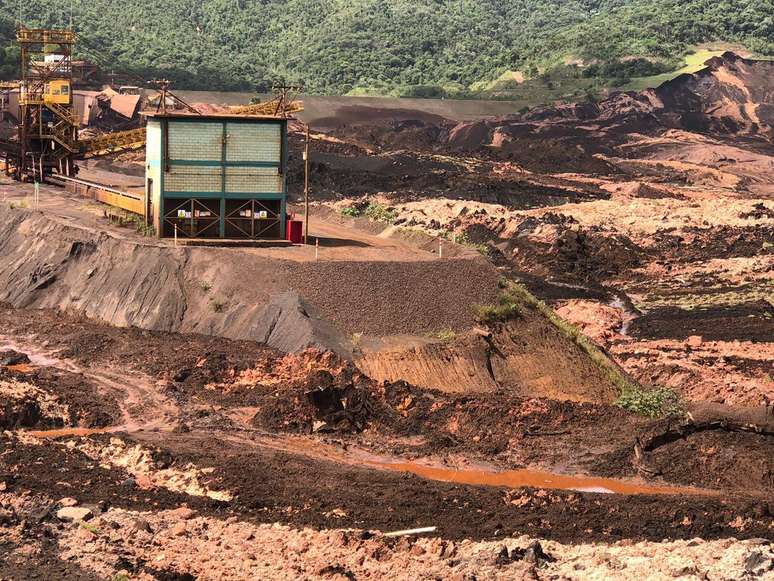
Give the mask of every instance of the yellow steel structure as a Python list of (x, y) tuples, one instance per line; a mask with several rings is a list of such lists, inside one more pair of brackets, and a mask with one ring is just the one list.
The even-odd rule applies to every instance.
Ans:
[(52, 182), (59, 183), (67, 188), (67, 190), (80, 195), (94, 199), (96, 201), (143, 216), (145, 213), (145, 194), (119, 190), (85, 180), (55, 174), (51, 176)]
[(78, 140), (80, 157), (85, 158), (90, 158), (130, 150), (139, 149), (145, 146), (146, 138), (146, 131), (144, 127), (142, 128), (108, 133), (93, 138)]
[(288, 103), (279, 97), (266, 102), (240, 106), (235, 106), (229, 107), (229, 114), (247, 115), (286, 116), (303, 111), (304, 109), (303, 102), (299, 100), (294, 100)]
[(43, 96), (43, 102), (46, 104), (59, 104), (66, 105), (70, 104), (71, 94), (71, 85), (69, 80), (54, 80), (46, 84)]
[(77, 149), (78, 129), (72, 98), (72, 52), (76, 37), (72, 30), (32, 29), (20, 27), (16, 32), (16, 39), (20, 49), (20, 73), (19, 102), (20, 106), (17, 143), (6, 151), (6, 160), (12, 164), (12, 173), (19, 179), (42, 181), (46, 175), (54, 171), (67, 175), (74, 174), (74, 154)]

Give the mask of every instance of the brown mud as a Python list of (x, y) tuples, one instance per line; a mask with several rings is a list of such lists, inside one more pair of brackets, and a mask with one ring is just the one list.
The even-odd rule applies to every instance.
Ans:
[[(335, 526), (387, 530), (433, 525), (445, 539), (489, 538), (525, 532), (559, 540), (672, 539), (766, 536), (774, 525), (770, 512), (771, 485), (765, 482), (745, 487), (743, 495), (732, 481), (741, 464), (702, 464), (693, 457), (673, 456), (663, 476), (635, 482), (634, 434), (650, 430), (652, 423), (609, 406), (524, 398), (508, 393), (455, 395), (398, 384), (377, 384), (339, 364), (334, 356), (310, 353), (301, 359), (256, 347), (250, 353), (241, 342), (220, 341), (216, 347), (207, 337), (146, 334), (142, 343), (125, 340), (138, 331), (105, 327), (101, 341), (122, 346), (119, 354), (110, 348), (87, 350), (80, 343), (91, 323), (50, 314), (47, 338), (68, 356), (68, 365), (83, 366), (87, 375), (110, 361), (114, 371), (155, 380), (158, 397), (174, 402), (163, 424), (155, 423), (153, 409), (128, 405), (123, 408), (134, 422), (110, 434), (58, 431), (43, 439), (23, 430), (2, 438), (5, 491), (16, 494), (26, 491), (52, 500), (73, 496), (80, 505), (131, 509), (190, 507), (205, 515), (324, 528)], [(740, 459), (747, 458), (748, 435), (728, 434), (722, 443)], [(282, 432), (300, 432), (309, 443), (300, 447), (283, 444)], [(600, 487), (629, 495), (543, 489)], [(707, 489), (698, 495), (669, 489), (668, 482)], [(484, 475), (463, 460), (489, 462), (494, 469)], [(25, 314), (5, 310), (6, 329)], [(708, 431), (689, 441), (713, 443), (713, 434)], [(266, 433), (280, 433), (278, 445), (266, 445)], [(436, 462), (463, 459), (455, 471)], [(344, 415), (335, 408), (344, 396), (349, 403)], [(366, 460), (359, 463), (355, 449), (363, 449)], [(411, 459), (388, 465), (394, 455)], [(528, 471), (502, 471), (517, 466), (528, 467)], [(333, 445), (328, 454), (316, 441)], [(750, 465), (757, 461), (757, 452), (749, 456)]]
[(655, 309), (636, 319), (631, 327), (631, 334), (637, 337), (656, 339), (668, 338), (685, 339), (693, 335), (697, 335), (708, 341), (726, 341), (743, 340), (753, 342), (771, 342), (774, 337), (774, 305), (761, 300), (760, 302), (721, 307), (703, 307), (687, 310), (671, 307)]
[[(29, 354), (29, 362), (12, 355), (0, 372), (0, 533), (0, 577), (53, 576), (135, 579), (251, 578), (258, 545), (273, 532), (281, 554), (264, 552), (263, 577), (352, 577), (384, 558), (362, 576), (417, 578), (415, 559), (427, 555), (438, 578), (563, 578), (664, 577), (711, 578), (710, 569), (735, 578), (763, 577), (774, 570), (769, 541), (774, 533), (774, 466), (771, 281), (773, 220), (770, 65), (726, 55), (653, 91), (615, 94), (599, 103), (550, 106), (506, 117), (458, 122), (437, 114), (355, 107), (327, 115), (313, 141), (314, 192), (326, 219), (321, 246), (332, 260), (316, 262), (309, 253), (281, 250), (282, 259), (262, 253), (193, 252), (84, 227), (70, 212), (50, 221), (31, 211), (8, 210), (0, 247), (10, 259), (0, 266), (8, 306), (0, 308), (1, 347)], [(666, 386), (683, 398), (674, 416), (656, 421), (615, 406), (618, 391), (571, 338), (574, 332), (523, 312), (506, 323), (476, 330), (470, 305), (495, 301), (500, 274), (522, 280), (645, 386)], [(648, 572), (617, 559), (635, 543), (671, 539), (679, 554), (651, 555)], [(378, 532), (436, 526), (428, 540), (387, 540)], [(309, 570), (305, 565), (333, 534), (338, 555)], [(552, 555), (514, 540), (522, 535), (567, 544)], [(376, 203), (388, 208), (388, 223), (348, 216)], [(594, 542), (594, 565), (563, 558)], [(302, 161), (293, 153), (290, 180), (298, 194)], [(236, 275), (247, 264), (261, 274), (260, 285)], [(86, 523), (68, 523), (73, 506), (89, 515)], [(346, 224), (351, 241), (335, 237), (336, 226)], [(715, 540), (712, 567), (702, 543)], [(671, 566), (676, 557), (697, 553), (689, 563)], [(296, 126), (291, 139), (297, 152), (302, 134)], [(278, 562), (283, 575), (267, 573)]]

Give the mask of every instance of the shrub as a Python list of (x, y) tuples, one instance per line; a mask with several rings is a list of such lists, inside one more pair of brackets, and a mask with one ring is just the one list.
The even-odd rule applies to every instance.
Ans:
[(497, 322), (502, 322), (513, 319), (519, 315), (521, 311), (517, 299), (505, 290), (500, 293), (496, 304), (484, 305), (473, 305), (473, 310), (476, 320), (482, 324), (491, 324)]
[(391, 223), (395, 220), (396, 216), (394, 211), (378, 203), (371, 202), (365, 210), (365, 214), (370, 220), (380, 222)]
[(128, 224), (133, 225), (137, 233), (146, 237), (151, 236), (155, 236), (155, 227), (151, 224), (145, 224), (145, 219), (137, 214), (129, 213), (124, 213), (123, 216), (125, 217)]
[(674, 390), (666, 388), (659, 388), (648, 390), (641, 388), (631, 388), (623, 391), (615, 403), (620, 407), (631, 412), (653, 418), (670, 417), (682, 415), (684, 411), (684, 407), (680, 397)]
[(477, 251), (485, 256), (489, 256), (489, 246), (483, 243), (476, 243), (471, 240), (466, 231), (461, 233), (455, 234), (451, 237), (451, 241), (459, 245), (476, 250)]
[(211, 309), (216, 313), (222, 313), (225, 309), (225, 304), (222, 302), (218, 300), (214, 299), (212, 299), (210, 303)]
[(361, 215), (361, 211), (357, 208), (352, 206), (342, 208), (340, 212), (342, 216), (347, 217), (357, 217)]
[(628, 60), (611, 60), (601, 63), (595, 63), (590, 65), (584, 70), (583, 75), (588, 78), (590, 77), (613, 78), (620, 79), (632, 77), (644, 77), (662, 74), (672, 71), (675, 67), (665, 63), (642, 58), (637, 58)]

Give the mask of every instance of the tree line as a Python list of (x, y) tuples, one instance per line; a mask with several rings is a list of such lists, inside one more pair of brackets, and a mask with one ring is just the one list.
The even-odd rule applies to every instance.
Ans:
[[(177, 88), (260, 91), (279, 80), (304, 84), (310, 93), (342, 94), (367, 89), (386, 93), (427, 95), (466, 94), (473, 83), (493, 79), (508, 70), (535, 74), (573, 60), (582, 63), (584, 74), (601, 78), (654, 74), (676, 68), (680, 57), (694, 44), (717, 40), (737, 42), (763, 54), (774, 54), (774, 11), (770, 0), (317, 0), (172, 0), (163, 3), (152, 0), (25, 0), (23, 17), (27, 26), (63, 26), (69, 22), (71, 13), (80, 38), (79, 55), (146, 78), (170, 77)], [(3, 10), (0, 25), (0, 77), (12, 78), (15, 53), (11, 45), (17, 0), (0, 0)]]

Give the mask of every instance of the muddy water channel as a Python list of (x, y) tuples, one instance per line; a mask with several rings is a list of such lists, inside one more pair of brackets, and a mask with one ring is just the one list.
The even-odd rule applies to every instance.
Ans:
[(637, 494), (660, 495), (717, 495), (716, 491), (687, 487), (651, 485), (636, 481), (578, 475), (569, 475), (535, 469), (497, 470), (482, 466), (472, 466), (459, 469), (418, 461), (408, 461), (397, 457), (379, 456), (360, 450), (350, 449), (346, 451), (336, 447), (300, 438), (278, 440), (272, 439), (261, 442), (268, 447), (289, 451), (330, 461), (396, 472), (410, 473), (429, 480), (471, 485), (515, 488), (526, 487), (628, 495)]
[(501, 471), (492, 471), (480, 469), (469, 469), (459, 470), (430, 466), (412, 462), (374, 462), (374, 466), (379, 468), (407, 472), (429, 479), (460, 484), (496, 486), (512, 488), (529, 487), (615, 494), (708, 494), (708, 492), (685, 488), (647, 485), (629, 481), (574, 475), (565, 475), (537, 470), (525, 469)]

